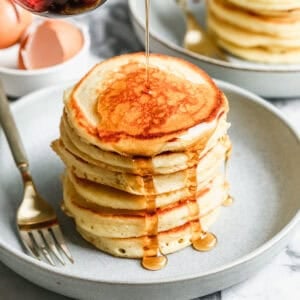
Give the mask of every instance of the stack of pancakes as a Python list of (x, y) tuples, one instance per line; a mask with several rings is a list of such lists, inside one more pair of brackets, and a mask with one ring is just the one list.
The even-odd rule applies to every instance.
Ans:
[(150, 55), (149, 82), (146, 84), (145, 56), (141, 52), (117, 57), (105, 61), (96, 66), (74, 87), (66, 92), (64, 97), (65, 106), (60, 126), (60, 138), (52, 143), (53, 148), (67, 166), (63, 181), (63, 204), (65, 212), (74, 218), (79, 233), (98, 248), (115, 256), (147, 259), (171, 253), (192, 244), (207, 250), (215, 244), (214, 235), (207, 233), (208, 228), (216, 219), (222, 204), (228, 197), (228, 185), (225, 179), (223, 166), (231, 147), (227, 132), (229, 125), (226, 121), (228, 106), (225, 96), (216, 86), (206, 73), (189, 63), (179, 59), (156, 54)]
[(300, 0), (286, 0), (282, 1), (274, 0), (208, 0), (208, 27), (216, 36), (220, 46), (231, 53), (242, 58), (253, 61), (267, 63), (300, 63)]

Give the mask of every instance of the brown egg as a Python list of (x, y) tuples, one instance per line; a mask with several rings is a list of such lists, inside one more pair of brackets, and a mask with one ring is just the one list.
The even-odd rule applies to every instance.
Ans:
[(33, 18), (31, 13), (16, 5), (10, 0), (1, 0), (0, 3), (0, 49), (9, 47), (18, 42), (24, 32), (31, 23)]
[(77, 54), (83, 46), (84, 40), (82, 32), (74, 25), (68, 22), (60, 20), (47, 20), (30, 29), (27, 35), (21, 43), (19, 51), (19, 69), (38, 69), (53, 66), (65, 62)]

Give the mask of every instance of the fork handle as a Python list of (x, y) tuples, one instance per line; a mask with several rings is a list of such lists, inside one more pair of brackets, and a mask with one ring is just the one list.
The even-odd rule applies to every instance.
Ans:
[(28, 160), (17, 128), (12, 114), (10, 108), (8, 100), (5, 94), (3, 85), (0, 79), (0, 123), (6, 136), (9, 145), (15, 162), (18, 168), (22, 171), (27, 171), (28, 167)]

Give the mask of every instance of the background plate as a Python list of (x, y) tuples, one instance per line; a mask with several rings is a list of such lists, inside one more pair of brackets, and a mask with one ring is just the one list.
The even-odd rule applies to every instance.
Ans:
[(296, 224), (298, 218), (300, 187), (300, 147), (299, 138), (275, 109), (255, 95), (223, 82), (217, 82), (219, 86), (228, 96), (231, 108), (229, 119), (232, 124), (230, 131), (234, 149), (229, 171), (229, 177), (235, 202), (231, 208), (222, 208), (222, 214), (213, 230), (218, 237), (219, 244), (212, 252), (200, 253), (189, 248), (169, 256), (169, 264), (163, 271), (152, 272), (141, 269), (139, 260), (121, 259), (115, 258), (100, 252), (82, 240), (76, 232), (72, 220), (60, 213), (61, 190), (60, 175), (62, 171), (62, 163), (49, 147), (51, 141), (58, 136), (58, 125), (62, 110), (62, 93), (66, 86), (60, 86), (39, 91), (25, 97), (13, 105), (13, 111), (32, 165), (32, 173), (43, 196), (51, 201), (59, 213), (59, 218), (76, 263), (63, 268), (53, 268), (37, 261), (24, 254), (20, 246), (15, 229), (15, 213), (21, 197), (21, 182), (2, 133), (0, 131), (0, 258), (8, 266), (24, 277), (39, 285), (62, 294), (76, 298), (93, 299), (184, 299), (189, 299), (223, 289), (247, 278), (265, 264), (286, 245), (288, 238)]
[[(263, 64), (247, 62), (241, 59), (229, 57), (229, 62), (222, 61), (194, 53), (185, 49), (181, 46), (186, 28), (183, 14), (176, 4), (175, 0), (151, 0), (150, 27), (151, 40), (150, 45), (151, 51), (164, 53), (184, 58), (198, 65), (207, 71), (213, 77), (228, 81), (237, 85), (248, 89), (264, 97), (281, 98), (295, 97), (300, 96), (300, 64), (294, 65), (281, 65)], [(129, 0), (132, 24), (137, 35), (141, 42), (144, 43), (145, 21), (145, 14), (144, 1)], [(201, 25), (205, 28), (205, 1), (195, 4), (190, 1), (190, 6)]]

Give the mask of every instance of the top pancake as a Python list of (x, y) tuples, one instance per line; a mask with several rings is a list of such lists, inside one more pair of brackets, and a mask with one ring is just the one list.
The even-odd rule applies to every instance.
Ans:
[(201, 140), (205, 144), (212, 134), (222, 114), (228, 112), (228, 105), (225, 97), (205, 72), (191, 64), (180, 59), (156, 54), (150, 56), (149, 76), (150, 74), (149, 87), (146, 83), (145, 53), (135, 53), (112, 58), (95, 66), (73, 89), (65, 93), (65, 105), (67, 117), (70, 123), (79, 136), (89, 143), (97, 146), (104, 150), (116, 152), (125, 155), (134, 155), (151, 156), (168, 151), (181, 151)]

